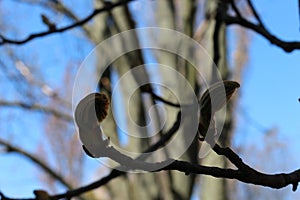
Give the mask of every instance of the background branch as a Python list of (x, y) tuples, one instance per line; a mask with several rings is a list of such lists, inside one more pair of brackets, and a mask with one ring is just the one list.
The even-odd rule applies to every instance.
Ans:
[(253, 5), (251, 0), (247, 0), (248, 5), (249, 5), (252, 12), (256, 19), (259, 23), (260, 26), (264, 27), (264, 25), (261, 19)]
[(30, 110), (35, 110), (41, 112), (42, 112), (53, 115), (54, 116), (69, 122), (71, 122), (73, 121), (73, 117), (70, 115), (69, 115), (57, 110), (50, 107), (45, 106), (37, 104), (29, 104), (19, 101), (15, 101), (9, 102), (11, 101), (0, 100), (0, 106), (11, 107), (17, 107)]
[(97, 15), (102, 12), (109, 11), (116, 7), (127, 4), (128, 3), (135, 0), (124, 0), (117, 3), (111, 4), (113, 3), (108, 3), (104, 6), (102, 8), (96, 9), (89, 15), (83, 19), (72, 24), (61, 28), (57, 28), (55, 29), (29, 35), (27, 38), (18, 40), (10, 39), (0, 34), (0, 40), (1, 38), (0, 45), (0, 46), (6, 44), (14, 44), (18, 45), (26, 43), (34, 39), (56, 33), (60, 33), (71, 29), (77, 27), (82, 26), (92, 19)]
[[(279, 47), (285, 51), (287, 52), (291, 52), (295, 50), (299, 50), (300, 48), (300, 42), (296, 41), (287, 42), (280, 39), (268, 31), (263, 24), (262, 21), (253, 6), (251, 2), (252, 1), (247, 0), (252, 11), (256, 19), (258, 20), (259, 24), (255, 24), (249, 21), (242, 17), (241, 16), (237, 10), (236, 12), (237, 16), (231, 16), (227, 14), (223, 19), (227, 25), (234, 25), (232, 24), (243, 26), (241, 27), (247, 28), (261, 35), (271, 42), (271, 44), (273, 44)], [(233, 7), (235, 11), (237, 9), (234, 5)]]
[(52, 177), (56, 180), (58, 181), (69, 189), (73, 189), (73, 188), (70, 183), (67, 182), (63, 177), (50, 167), (44, 162), (43, 161), (32, 154), (18, 147), (16, 147), (8, 142), (2, 139), (0, 139), (0, 145), (4, 146), (5, 147), (7, 152), (13, 152), (17, 153), (30, 160), (41, 168), (46, 172)]

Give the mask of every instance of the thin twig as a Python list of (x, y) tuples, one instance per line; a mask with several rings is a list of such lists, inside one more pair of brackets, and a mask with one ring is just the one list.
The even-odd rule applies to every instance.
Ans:
[(273, 44), (281, 48), (282, 49), (287, 52), (291, 52), (295, 50), (299, 50), (300, 48), (300, 42), (296, 41), (287, 42), (282, 40), (275, 36), (271, 34), (268, 30), (261, 26), (259, 26), (245, 19), (243, 19), (236, 17), (228, 15), (224, 18), (224, 20), (227, 25), (231, 25), (236, 24), (254, 31), (259, 34), (266, 38), (268, 40)]
[(19, 101), (10, 101), (0, 100), (0, 106), (5, 107), (17, 107), (25, 109), (38, 111), (53, 115), (66, 121), (71, 122), (73, 121), (73, 117), (70, 115), (69, 115), (57, 110), (50, 107), (45, 106), (38, 104), (29, 104)]
[(251, 10), (256, 19), (259, 23), (260, 26), (264, 27), (264, 25), (261, 19), (253, 5), (251, 0), (247, 0), (247, 4), (248, 3)]
[(234, 0), (230, 0), (230, 3), (237, 16), (237, 17), (242, 18), (243, 18), (243, 17), (240, 12), (235, 3)]
[(254, 7), (252, 2), (251, 0), (247, 0), (247, 2), (255, 18), (258, 22), (258, 24), (255, 24), (244, 18), (240, 13), (234, 2), (234, 0), (230, 0), (231, 5), (236, 14), (236, 16), (225, 15), (223, 19), (225, 21), (226, 25), (229, 25), (236, 24), (248, 29), (252, 30), (261, 35), (271, 42), (273, 44), (283, 49), (284, 51), (289, 52), (300, 49), (300, 42), (296, 41), (289, 42), (285, 41), (282, 40), (270, 33), (265, 27), (259, 15)]
[(178, 108), (182, 107), (180, 106), (182, 105), (175, 103), (171, 102), (159, 96), (153, 92), (150, 92), (151, 95), (153, 99), (154, 99), (166, 104), (167, 105)]
[(219, 13), (217, 13), (216, 20), (214, 28), (213, 37), (213, 50), (214, 54), (213, 58), (214, 64), (218, 65), (219, 64), (220, 56), (220, 43), (219, 38), (221, 37), (219, 37), (221, 26), (223, 22), (223, 20), (222, 22), (219, 16)]
[(64, 27), (46, 31), (29, 35), (27, 38), (18, 40), (10, 39), (0, 34), (1, 41), (0, 42), (0, 46), (6, 44), (14, 44), (18, 45), (26, 43), (34, 39), (56, 33), (60, 33), (71, 29), (77, 27), (81, 26), (85, 24), (95, 17), (97, 15), (102, 12), (109, 11), (116, 7), (127, 4), (128, 3), (135, 0), (124, 0), (117, 3), (109, 3), (105, 4), (102, 8), (96, 9), (89, 15), (81, 20), (74, 23), (70, 25)]
[[(80, 195), (88, 191), (95, 189), (104, 185), (113, 179), (122, 175), (126, 173), (125, 171), (121, 171), (117, 170), (119, 168), (117, 167), (111, 171), (110, 174), (95, 182), (90, 184), (71, 191), (68, 191), (64, 193), (52, 196), (53, 199), (58, 199), (69, 198)], [(181, 113), (179, 112), (177, 116), (176, 120), (173, 125), (169, 130), (169, 131), (162, 136), (161, 139), (151, 146), (146, 150), (142, 153), (146, 153), (152, 152), (158, 149), (162, 146), (168, 141), (169, 141), (172, 136), (176, 133), (179, 128), (181, 117)], [(145, 158), (144, 154), (143, 154), (136, 159), (138, 159), (142, 160)]]
[(249, 166), (244, 163), (243, 163), (242, 159), (229, 148), (223, 148), (221, 147), (217, 144), (214, 145), (213, 149), (218, 155), (222, 155), (229, 159), (232, 164), (233, 164), (240, 170), (246, 171), (252, 169)]
[(36, 164), (46, 172), (52, 177), (56, 180), (58, 181), (69, 189), (73, 189), (73, 188), (63, 177), (48, 166), (48, 164), (47, 164), (40, 159), (35, 156), (31, 153), (28, 152), (24, 150), (19, 147), (17, 147), (2, 139), (0, 139), (0, 145), (6, 147), (7, 152), (15, 152), (27, 158)]

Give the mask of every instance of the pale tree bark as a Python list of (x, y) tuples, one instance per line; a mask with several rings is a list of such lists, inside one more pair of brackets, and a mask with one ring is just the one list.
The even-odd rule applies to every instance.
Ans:
[[(174, 5), (172, 1), (171, 0), (167, 0), (165, 1), (157, 1), (156, 4), (157, 15), (156, 16), (157, 23), (159, 27), (166, 28), (175, 29), (175, 14)], [(174, 187), (172, 192), (171, 190), (172, 186), (171, 176), (172, 176), (170, 172), (163, 172), (163, 177), (165, 181), (165, 185), (167, 185), (167, 189), (165, 186), (163, 189), (164, 194), (165, 192), (165, 199), (173, 199), (174, 196), (179, 193)], [(176, 66), (176, 62), (175, 56), (168, 53), (166, 52), (160, 51), (158, 52), (159, 56), (158, 58), (156, 55), (156, 59), (157, 59), (159, 64), (163, 64), (171, 67), (175, 67)], [(170, 122), (175, 120), (174, 119), (176, 110), (168, 106), (163, 106), (166, 110), (166, 119), (168, 120), (165, 125), (164, 128), (166, 130), (171, 126)], [(169, 76), (158, 69), (160, 75), (163, 80), (163, 82), (168, 82), (172, 81)], [(167, 36), (162, 35), (160, 39), (162, 43), (164, 41), (163, 37), (169, 37)], [(161, 95), (164, 96), (164, 90)], [(172, 88), (172, 90), (174, 89), (176, 88)], [(180, 195), (179, 198), (177, 199), (180, 199)]]
[[(93, 24), (89, 27), (90, 31), (95, 34), (90, 38), (96, 45), (100, 43), (111, 36), (111, 27), (109, 27), (107, 23), (108, 23), (111, 17), (107, 12), (100, 15), (96, 16)], [(106, 198), (108, 199), (112, 198), (116, 199), (120, 199), (113, 195), (114, 191), (112, 187), (114, 185), (118, 185), (118, 190), (119, 194), (123, 194), (124, 199), (129, 198), (127, 194), (128, 186), (126, 179), (122, 178), (120, 179), (116, 179), (108, 184), (104, 187), (102, 189), (99, 193), (94, 193), (95, 197), (93, 198), (97, 199), (99, 195), (108, 197)], [(110, 109), (106, 118), (102, 123), (102, 127), (107, 138), (108, 136), (112, 144), (119, 145), (119, 139), (117, 131), (117, 126), (113, 114), (113, 106), (112, 104)], [(102, 77), (97, 78), (100, 78), (99, 83), (100, 92), (105, 93), (111, 101), (111, 87), (112, 89), (111, 80), (111, 65), (103, 72)], [(105, 4), (101, 1), (95, 1), (95, 7), (100, 7)], [(102, 57), (101, 52), (97, 52), (97, 59), (101, 62)], [(100, 76), (101, 70), (98, 66), (97, 73)], [(101, 170), (99, 170), (95, 173), (101, 173)], [(112, 100), (110, 103), (113, 104)]]
[[(223, 24), (218, 27), (217, 22), (215, 18), (218, 9), (220, 5), (220, 1), (216, 0), (207, 0), (205, 7), (205, 15), (210, 21), (205, 39), (206, 43), (205, 45), (208, 52), (211, 56), (215, 58), (219, 55), (220, 58), (214, 59), (215, 64), (218, 66), (222, 77), (224, 80), (228, 76), (227, 72), (228, 68), (227, 69), (226, 50), (226, 28), (224, 24)], [(200, 177), (201, 183), (201, 199), (206, 200), (210, 199), (221, 200), (226, 200), (227, 198), (225, 182), (223, 179), (217, 179), (212, 177), (202, 176)], [(201, 164), (209, 166), (217, 166), (223, 168), (226, 166), (226, 162), (225, 158), (219, 157), (216, 153), (211, 152), (208, 156), (201, 160)], [(219, 142), (223, 144), (228, 142), (229, 138), (230, 131), (230, 117), (228, 114), (227, 122), (225, 122), (225, 127), (227, 123), (228, 128), (223, 130)], [(217, 41), (218, 47), (219, 52), (215, 52), (214, 46)], [(218, 119), (216, 119), (216, 123), (218, 123)], [(220, 30), (216, 30), (217, 27)], [(215, 34), (219, 34), (216, 37)], [(213, 64), (211, 62), (211, 67)]]
[[(213, 59), (219, 70), (221, 75), (222, 79), (229, 79), (229, 71), (227, 63), (227, 53), (226, 30), (226, 25), (217, 17), (221, 17), (222, 13), (226, 11), (226, 3), (222, 2), (218, 0), (207, 0), (205, 3), (205, 17), (210, 21), (205, 38), (207, 42), (206, 48)], [(226, 182), (224, 179), (218, 179), (211, 177), (205, 176), (201, 176), (201, 199), (206, 200), (212, 199), (219, 200), (227, 200), (228, 198)], [(230, 143), (232, 132), (232, 114), (231, 105), (227, 105), (227, 111), (224, 126), (221, 135), (219, 139), (219, 143), (223, 146), (228, 146)], [(209, 166), (217, 166), (222, 168), (226, 168), (227, 162), (225, 158), (219, 156), (212, 151), (208, 156), (201, 160), (201, 164)], [(224, 113), (219, 113), (216, 117), (216, 124), (222, 117), (220, 116), (225, 114)], [(214, 78), (212, 74), (212, 82)]]
[[(156, 14), (157, 23), (159, 27), (175, 30), (179, 30), (192, 37), (193, 31), (193, 26), (195, 10), (195, 1), (173, 1), (169, 0), (167, 1), (157, 1), (156, 6), (157, 13)], [(195, 85), (195, 79), (196, 75), (193, 67), (177, 56), (177, 55), (163, 51), (159, 51), (156, 55), (159, 64), (165, 65), (172, 68), (179, 73), (181, 73), (191, 85), (193, 88)], [(169, 183), (172, 189), (172, 199), (189, 199), (192, 193), (195, 177), (192, 175), (187, 176), (181, 173), (175, 172), (167, 172), (170, 181)], [(177, 94), (184, 93), (186, 85), (177, 81), (175, 77), (172, 77), (162, 69), (160, 72), (161, 79), (165, 85), (172, 85), (168, 89)], [(196, 163), (197, 161), (197, 143), (193, 143), (186, 153), (182, 155), (181, 159), (187, 160)], [(166, 123), (164, 127), (167, 130), (172, 124), (177, 114), (178, 110), (172, 107), (166, 105), (164, 107), (166, 111), (167, 119)], [(169, 35), (164, 35), (162, 34), (159, 41), (162, 46), (167, 46), (168, 39)], [(176, 97), (172, 95), (170, 96), (170, 92), (162, 89), (162, 95), (167, 97), (173, 101), (176, 101)], [(181, 144), (174, 144), (174, 147), (183, 145), (186, 139), (182, 137)], [(176, 12), (176, 10), (180, 10), (182, 12)], [(193, 119), (184, 119), (188, 121)], [(172, 151), (172, 148), (167, 150)], [(176, 134), (180, 134), (180, 131)]]
[[(161, 181), (155, 181), (159, 176), (159, 174), (129, 174), (122, 178), (115, 180), (110, 184), (108, 184), (111, 195), (114, 199), (153, 199), (157, 198), (161, 195), (159, 189), (162, 185)], [(126, 131), (129, 133), (139, 133), (145, 135), (148, 133), (142, 132), (138, 126), (145, 126), (145, 114), (141, 90), (136, 91), (133, 96), (129, 86), (140, 85), (141, 81), (150, 80), (145, 69), (142, 73), (137, 74), (131, 73), (129, 77), (121, 87), (123, 100), (122, 104), (125, 112), (125, 119), (127, 119), (127, 126)], [(128, 6), (125, 6), (114, 9), (109, 15), (114, 25), (109, 27), (111, 36), (112, 35), (131, 29), (136, 28), (130, 12)], [(112, 64), (117, 72), (119, 77), (121, 77), (127, 72), (137, 66), (143, 65), (144, 63), (141, 50), (137, 50), (126, 55), (121, 57)], [(126, 144), (126, 149), (131, 152), (141, 152), (141, 149), (146, 147), (150, 144), (146, 139), (136, 138), (132, 136), (129, 136), (127, 146)], [(133, 35), (133, 41), (119, 41), (120, 48), (124, 48), (129, 47), (130, 49), (131, 42), (138, 44), (139, 42), (137, 35)], [(120, 186), (123, 186), (124, 191), (120, 192)], [(128, 100), (130, 100), (128, 111), (127, 108)]]

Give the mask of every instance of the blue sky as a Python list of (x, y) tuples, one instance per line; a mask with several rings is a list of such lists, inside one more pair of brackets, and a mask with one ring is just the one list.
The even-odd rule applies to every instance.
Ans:
[[(278, 156), (272, 159), (272, 152), (264, 151), (264, 154), (271, 154), (266, 158), (262, 155), (253, 154), (254, 151), (249, 150), (241, 154), (245, 161), (253, 165), (261, 163), (259, 167), (262, 171), (273, 172), (288, 172), (299, 168), (300, 163), (297, 157), (299, 151), (300, 117), (300, 103), (297, 101), (300, 96), (300, 51), (295, 51), (291, 53), (287, 53), (272, 44), (264, 38), (252, 32), (250, 55), (250, 60), (244, 74), (243, 82), (241, 88), (241, 100), (239, 103), (239, 109), (237, 110), (238, 122), (236, 134), (234, 138), (234, 143), (236, 147), (248, 145), (256, 145), (262, 150), (267, 148), (264, 131), (272, 128), (276, 128), (278, 132), (278, 140), (286, 146), (282, 147), (277, 147), (283, 157)], [(287, 41), (300, 40), (298, 6), (297, 1), (281, 1), (277, 0), (273, 1), (264, 0), (262, 1), (254, 1), (254, 4), (261, 15), (263, 21), (270, 32), (282, 39)], [(299, 194), (291, 192), (291, 187), (284, 189), (287, 195), (287, 199), (294, 199), (299, 198)], [(266, 193), (270, 189), (261, 188)], [(276, 194), (281, 191), (270, 191)]]
[[(293, 142), (297, 142), (297, 136), (300, 130), (299, 122), (300, 110), (300, 105), (298, 101), (300, 94), (299, 64), (300, 52), (296, 51), (291, 53), (286, 53), (279, 48), (271, 44), (262, 37), (253, 33), (252, 42), (250, 52), (250, 61), (245, 71), (243, 83), (241, 89), (241, 107), (247, 110), (250, 116), (266, 128), (274, 126), (278, 127), (282, 136), (285, 136)], [(262, 1), (265, 3), (257, 3), (257, 9), (262, 15), (262, 19), (268, 29), (274, 34), (285, 40), (295, 40), (299, 39), (299, 25), (297, 5), (297, 1), (282, 2), (278, 1), (271, 3), (267, 1)], [(297, 146), (295, 143), (293, 146)]]

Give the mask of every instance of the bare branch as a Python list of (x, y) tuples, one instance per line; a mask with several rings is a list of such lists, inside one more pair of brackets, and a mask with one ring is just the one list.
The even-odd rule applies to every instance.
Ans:
[[(50, 198), (55, 199), (64, 199), (73, 197), (78, 196), (84, 193), (92, 190), (102, 186), (104, 185), (113, 179), (120, 176), (125, 174), (127, 172), (121, 171), (117, 171), (118, 167), (109, 172), (111, 173), (97, 181), (85, 186), (72, 190), (68, 191), (64, 193), (55, 195)], [(146, 150), (142, 153), (146, 153), (154, 151), (158, 149), (171, 139), (171, 138), (177, 131), (180, 125), (181, 113), (179, 112), (177, 116), (177, 118), (173, 125), (169, 130), (169, 131), (162, 136), (161, 139), (151, 146)], [(17, 199), (8, 198), (4, 196), (4, 195), (0, 193), (0, 196), (2, 196), (2, 200), (15, 200)], [(141, 156), (137, 158), (142, 160), (146, 158), (147, 157)], [(32, 199), (26, 199), (29, 200), (34, 200)]]
[(252, 30), (261, 35), (271, 42), (273, 44), (281, 48), (285, 51), (287, 52), (291, 52), (295, 50), (300, 49), (300, 42), (296, 41), (291, 42), (287, 42), (280, 39), (269, 32), (265, 27), (259, 15), (253, 5), (251, 0), (247, 0), (247, 2), (255, 18), (258, 22), (258, 24), (255, 24), (249, 21), (243, 17), (240, 13), (240, 12), (234, 2), (234, 0), (230, 0), (230, 4), (235, 12), (237, 16), (231, 16), (227, 14), (223, 19), (227, 25), (229, 25), (236, 24), (248, 29)]
[(72, 24), (64, 27), (46, 31), (29, 35), (27, 38), (18, 40), (10, 39), (0, 34), (0, 46), (6, 44), (14, 44), (18, 45), (26, 43), (36, 38), (43, 37), (52, 34), (56, 33), (60, 33), (71, 29), (77, 27), (81, 26), (85, 24), (92, 19), (98, 14), (102, 12), (109, 11), (116, 7), (127, 4), (128, 3), (135, 0), (124, 0), (117, 3), (111, 4), (113, 3), (108, 3), (104, 6), (102, 8), (96, 9), (89, 15), (83, 19)]
[[(54, 194), (53, 199), (58, 199), (69, 198), (80, 195), (88, 191), (90, 191), (97, 188), (102, 186), (109, 182), (111, 180), (125, 174), (127, 172), (116, 170), (119, 168), (117, 167), (110, 172), (110, 174), (95, 182), (88, 185), (62, 194), (55, 195)], [(162, 136), (161, 139), (151, 146), (146, 150), (142, 153), (144, 153), (152, 152), (158, 149), (170, 140), (172, 137), (177, 131), (179, 129), (181, 117), (181, 113), (179, 112), (177, 116), (176, 120), (173, 125), (169, 130), (169, 131)], [(137, 158), (138, 159), (142, 160), (146, 158), (147, 157), (143, 156), (148, 154), (141, 154), (143, 155)]]
[[(285, 187), (292, 183), (293, 186), (293, 191), (295, 191), (300, 180), (300, 169), (297, 170), (288, 174), (284, 173), (278, 174), (265, 174), (257, 171), (251, 168), (247, 169), (236, 169), (238, 170), (230, 169), (224, 169), (216, 167), (211, 167), (194, 164), (184, 161), (174, 160), (171, 164), (164, 167), (156, 171), (169, 170), (174, 170), (178, 171), (183, 172), (187, 175), (192, 174), (200, 174), (212, 176), (218, 178), (222, 178), (235, 179), (246, 183), (264, 186), (277, 189)], [(126, 172), (118, 171), (115, 168), (110, 174), (95, 182), (89, 185), (73, 190), (67, 192), (62, 194), (52, 196), (51, 199), (55, 199), (55, 200), (74, 197), (86, 192), (102, 186), (104, 185), (113, 179), (122, 175)], [(217, 147), (219, 154), (228, 157), (236, 163), (244, 165), (239, 157), (233, 158), (237, 155), (229, 148), (225, 148)], [(9, 199), (10, 200), (16, 200), (14, 199)], [(35, 200), (33, 199), (27, 199), (30, 200)]]
[[(122, 175), (127, 174), (123, 171), (119, 171), (115, 169), (113, 169), (110, 173), (110, 174), (104, 177), (97, 181), (85, 186), (81, 187), (77, 189), (68, 191), (64, 193), (55, 195), (50, 197), (54, 200), (65, 199), (77, 196), (82, 194), (100, 187), (106, 184), (115, 178), (116, 178)], [(27, 199), (30, 200), (36, 200), (34, 199)], [(11, 199), (14, 200), (18, 200), (16, 199)]]
[(251, 173), (249, 174), (240, 170), (226, 169), (215, 167), (210, 167), (193, 164), (183, 161), (176, 161), (171, 164), (163, 168), (162, 170), (175, 170), (183, 172), (187, 174), (200, 174), (209, 175), (218, 178), (222, 178), (235, 179), (245, 183), (247, 183), (264, 186), (277, 189), (285, 187), (292, 183), (294, 192), (296, 190), (296, 186), (300, 180), (300, 169), (297, 170), (288, 174), (283, 173), (279, 174), (267, 174), (261, 173), (251, 168)]
[(181, 104), (171, 102), (163, 98), (156, 94), (151, 90), (152, 91), (148, 91), (154, 100), (155, 100), (165, 103), (167, 105), (172, 106), (178, 108), (179, 108), (183, 105), (179, 105)]
[(20, 148), (15, 146), (4, 140), (0, 139), (0, 145), (4, 146), (5, 147), (7, 152), (14, 152), (19, 154), (30, 160), (41, 168), (46, 172), (52, 177), (56, 180), (58, 181), (69, 189), (71, 189), (73, 188), (70, 183), (69, 183), (59, 174), (52, 169), (44, 162), (43, 161), (32, 154)]
[[(229, 159), (238, 169), (224, 169), (216, 167), (211, 167), (194, 164), (185, 161), (173, 160), (172, 163), (155, 171), (170, 170), (174, 170), (178, 171), (183, 172), (187, 175), (192, 174), (200, 174), (209, 175), (218, 178), (222, 178), (235, 179), (247, 183), (269, 187), (279, 189), (287, 186), (292, 183), (294, 192), (297, 188), (298, 183), (300, 180), (300, 169), (297, 170), (288, 174), (284, 173), (276, 174), (266, 174), (259, 172), (245, 164), (242, 160), (234, 151), (229, 148), (223, 148), (218, 145), (214, 145), (213, 149), (217, 154), (222, 155)], [(120, 171), (119, 172), (117, 168), (112, 170), (110, 174), (97, 181), (85, 186), (72, 190), (66, 192), (61, 194), (51, 196), (51, 199), (62, 199), (69, 198), (80, 195), (88, 191), (95, 189), (104, 185), (113, 179), (122, 175), (127, 172)], [(179, 113), (176, 121), (171, 129), (166, 133), (164, 138), (163, 138), (155, 144), (145, 151), (146, 152), (154, 151), (167, 142), (178, 129), (180, 122), (180, 113)], [(8, 198), (1, 194), (2, 199), (7, 200), (15, 200), (17, 199)], [(162, 163), (152, 163), (160, 165)], [(144, 159), (141, 157), (137, 159)], [(30, 200), (35, 200), (31, 198)]]
[(237, 17), (227, 15), (224, 19), (224, 20), (227, 25), (231, 25), (236, 24), (254, 31), (259, 34), (266, 38), (268, 40), (273, 44), (281, 48), (285, 51), (287, 52), (291, 52), (295, 50), (299, 50), (300, 48), (300, 42), (296, 41), (287, 42), (282, 40), (277, 37), (273, 35), (265, 28), (259, 25), (257, 25), (245, 19)]
[(19, 107), (24, 109), (33, 110), (39, 111), (42, 112), (53, 115), (56, 117), (60, 118), (66, 121), (71, 122), (73, 121), (73, 117), (69, 115), (55, 109), (45, 106), (38, 104), (28, 104), (20, 101), (16, 101), (10, 102), (11, 101), (0, 100), (0, 106), (13, 107)]
[(278, 189), (288, 186), (290, 183), (293, 187), (291, 190), (296, 191), (298, 184), (300, 181), (300, 169), (294, 171), (288, 174), (284, 173), (276, 174), (265, 174), (257, 171), (249, 166), (243, 162), (241, 158), (231, 149), (229, 147), (225, 148), (220, 147), (217, 143), (213, 148), (213, 149), (218, 155), (222, 155), (229, 159), (238, 169), (237, 171), (236, 169), (237, 174), (232, 177), (225, 177), (228, 178), (233, 178), (241, 181), (245, 183), (249, 183), (273, 188)]
[(260, 26), (264, 27), (264, 25), (261, 19), (253, 5), (251, 0), (247, 0), (248, 3), (252, 12), (256, 19), (259, 23)]
[[(245, 164), (242, 160), (234, 151), (229, 148), (223, 148), (216, 144), (213, 149), (217, 154), (222, 155), (229, 159), (238, 169), (224, 169), (216, 167), (211, 167), (194, 164), (184, 161), (174, 160), (168, 165), (156, 170), (156, 172), (164, 170), (174, 170), (178, 171), (183, 172), (187, 175), (192, 174), (198, 174), (209, 175), (218, 178), (222, 178), (235, 179), (247, 183), (264, 186), (277, 189), (285, 187), (289, 185), (293, 185), (293, 192), (297, 189), (298, 182), (300, 182), (300, 169), (297, 170), (288, 174), (284, 173), (276, 174), (267, 174), (259, 172)], [(89, 189), (102, 186), (112, 179), (117, 177), (125, 173), (120, 171), (113, 170), (109, 175), (103, 178), (96, 182), (85, 187), (85, 189), (89, 188)], [(82, 187), (77, 190), (74, 190), (74, 195), (80, 194), (79, 191), (84, 191)], [(152, 163), (147, 166), (151, 169), (152, 165), (160, 165), (163, 163)], [(57, 197), (62, 198), (66, 196), (56, 195), (55, 200)], [(64, 194), (66, 195), (71, 193), (69, 192)], [(139, 166), (136, 167), (139, 168)]]
[(230, 0), (230, 3), (234, 11), (239, 18), (243, 18), (241, 14), (234, 1), (235, 0)]

